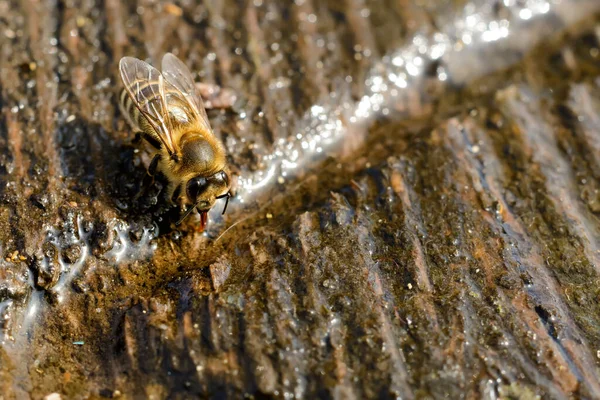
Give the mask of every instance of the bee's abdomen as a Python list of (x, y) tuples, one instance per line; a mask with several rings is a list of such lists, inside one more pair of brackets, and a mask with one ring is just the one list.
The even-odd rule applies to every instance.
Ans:
[(126, 89), (123, 88), (120, 93), (120, 107), (122, 113), (133, 130), (137, 132), (141, 131), (146, 133), (152, 137), (154, 137), (158, 143), (158, 135), (148, 121), (139, 110), (129, 95)]
[(123, 114), (127, 121), (135, 131), (141, 131), (140, 120), (139, 122), (141, 116), (139, 111), (132, 100), (127, 91), (123, 88), (120, 92), (119, 96), (121, 113)]

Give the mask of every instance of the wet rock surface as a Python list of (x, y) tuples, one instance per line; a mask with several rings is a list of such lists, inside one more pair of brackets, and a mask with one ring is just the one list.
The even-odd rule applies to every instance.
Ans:
[[(2, 118), (0, 129), (0, 391), (5, 398), (43, 398), (54, 393), (66, 398), (263, 398), (600, 398), (600, 23), (597, 1), (411, 2), (366, 1), (224, 2), (0, 1)], [(195, 72), (214, 109), (208, 111), (214, 129), (227, 146), (237, 177), (237, 194), (224, 217), (212, 212), (207, 233), (196, 232), (193, 221), (177, 229), (160, 195), (160, 182), (142, 199), (134, 200), (148, 159), (131, 144), (132, 137), (117, 110), (117, 62), (125, 54), (157, 62), (165, 51), (175, 51)]]

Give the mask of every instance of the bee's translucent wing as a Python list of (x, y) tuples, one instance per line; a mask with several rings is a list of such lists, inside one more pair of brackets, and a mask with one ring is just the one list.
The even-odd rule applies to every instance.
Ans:
[[(166, 80), (167, 94), (166, 99), (169, 104), (176, 104), (182, 101), (189, 107), (189, 111), (192, 115), (188, 116), (202, 125), (208, 132), (212, 132), (208, 118), (201, 98), (198, 92), (191, 74), (188, 68), (181, 60), (171, 53), (168, 53), (163, 56), (162, 63), (162, 74)], [(170, 90), (171, 86), (175, 91)]]
[(170, 119), (165, 96), (164, 78), (158, 70), (147, 63), (136, 58), (130, 57), (124, 57), (120, 60), (119, 67), (121, 76), (124, 86), (136, 107), (152, 127), (156, 134), (156, 138), (162, 143), (170, 154), (174, 154), (176, 150), (171, 136), (172, 128), (172, 124)]

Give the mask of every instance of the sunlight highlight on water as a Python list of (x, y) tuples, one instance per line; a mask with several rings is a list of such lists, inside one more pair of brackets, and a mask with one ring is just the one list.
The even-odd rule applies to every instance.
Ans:
[[(425, 71), (435, 62), (439, 63), (435, 71), (435, 77), (443, 84), (464, 83), (466, 79), (473, 79), (489, 72), (504, 68), (516, 61), (513, 56), (502, 61), (502, 54), (514, 47), (521, 55), (525, 47), (530, 48), (544, 38), (538, 34), (522, 35), (530, 24), (554, 14), (546, 20), (558, 17), (566, 21), (582, 18), (589, 10), (576, 1), (556, 0), (504, 0), (502, 10), (498, 10), (494, 2), (481, 1), (468, 3), (461, 13), (434, 34), (418, 33), (405, 45), (374, 63), (366, 79), (366, 92), (357, 102), (350, 100), (350, 83), (340, 87), (319, 103), (312, 106), (291, 130), (288, 139), (277, 142), (272, 153), (264, 157), (261, 164), (266, 165), (266, 169), (242, 176), (239, 181), (239, 192), (234, 202), (249, 203), (260, 198), (260, 192), (285, 181), (299, 170), (312, 165), (314, 160), (330, 153), (347, 139), (350, 131), (365, 130), (374, 119), (387, 115), (405, 100), (403, 94), (410, 90), (418, 92), (425, 78)], [(496, 50), (495, 59), (480, 54), (482, 50)], [(497, 47), (489, 47), (493, 44), (501, 44)], [(600, 1), (595, 8), (600, 9)], [(478, 61), (471, 63), (472, 58)]]

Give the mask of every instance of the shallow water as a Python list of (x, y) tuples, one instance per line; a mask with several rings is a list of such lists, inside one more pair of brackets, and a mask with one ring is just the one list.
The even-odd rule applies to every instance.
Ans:
[[(597, 24), (588, 19), (600, 10), (598, 1), (431, 2), (386, 13), (378, 2), (349, 2), (347, 6), (300, 1), (288, 7), (257, 0), (247, 5), (129, 4), (107, 1), (102, 8), (92, 1), (25, 5), (0, 2), (0, 8), (14, 17), (3, 22), (1, 81), (3, 86), (2, 177), (0, 306), (2, 345), (0, 370), (5, 392), (18, 397), (41, 397), (55, 391), (70, 399), (88, 395), (173, 396), (261, 394), (302, 398), (325, 392), (342, 397), (419, 396), (420, 391), (434, 397), (461, 393), (460, 385), (481, 396), (533, 393), (557, 397), (600, 394), (593, 349), (600, 335), (585, 304), (594, 292), (580, 281), (597, 279), (598, 250), (596, 127), (584, 125), (597, 116), (598, 54)], [(115, 64), (124, 53), (156, 60), (167, 50), (179, 51), (203, 80), (216, 81), (240, 95), (232, 109), (208, 111), (217, 135), (221, 135), (239, 172), (237, 192), (224, 218), (212, 209), (207, 233), (194, 232), (192, 223), (178, 231), (169, 226), (158, 194), (150, 195), (140, 212), (131, 199), (144, 172), (143, 157), (129, 146), (130, 135), (114, 109)], [(562, 56), (550, 75), (572, 70), (573, 83), (548, 84), (529, 58), (546, 48)], [(573, 121), (545, 104), (563, 101), (563, 93), (572, 93)], [(444, 331), (458, 334), (465, 343), (448, 342)], [(477, 384), (459, 376), (485, 375)], [(457, 366), (442, 363), (446, 351)], [(373, 382), (359, 389), (354, 380)], [(431, 333), (438, 343), (425, 343)]]
[[(278, 139), (269, 153), (264, 155), (258, 163), (265, 168), (240, 175), (237, 195), (232, 204), (232, 220), (239, 219), (239, 214), (249, 212), (242, 204), (264, 203), (279, 188), (290, 185), (296, 175), (307, 169), (314, 169), (326, 157), (338, 157), (354, 149), (344, 149), (343, 142), (364, 142), (369, 127), (380, 118), (409, 119), (426, 115), (431, 111), (428, 107), (447, 91), (466, 85), (483, 76), (503, 70), (520, 61), (525, 53), (546, 38), (548, 31), (564, 29), (600, 9), (600, 5), (596, 2), (534, 0), (521, 2), (507, 0), (500, 5), (486, 1), (467, 3), (460, 12), (440, 17), (441, 28), (433, 33), (419, 32), (404, 40), (404, 45), (390, 51), (379, 59), (372, 56), (368, 57), (370, 67), (365, 77), (362, 94), (356, 102), (351, 96), (353, 76), (339, 77), (334, 90), (309, 108), (290, 128), (288, 137)], [(427, 96), (425, 85), (436, 85), (436, 93)], [(410, 108), (410, 95), (419, 97), (418, 106)], [(212, 218), (219, 219), (217, 211), (213, 209)], [(369, 15), (368, 8), (363, 13)]]

